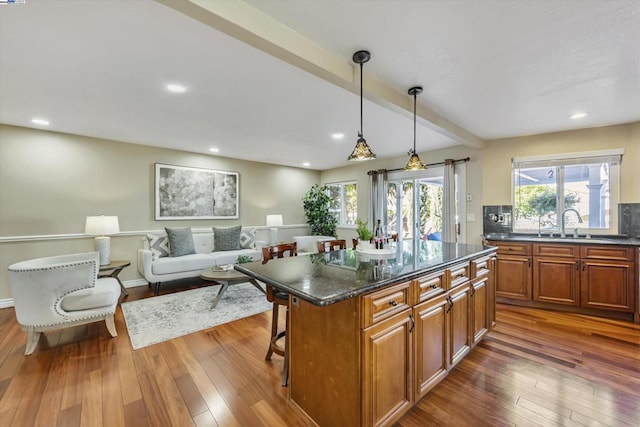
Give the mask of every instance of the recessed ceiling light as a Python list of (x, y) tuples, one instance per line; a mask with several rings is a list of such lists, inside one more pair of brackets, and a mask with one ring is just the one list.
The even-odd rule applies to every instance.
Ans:
[(308, 162), (303, 162), (302, 166), (303, 165), (305, 167), (309, 167), (310, 165), (310, 163)]
[(210, 148), (209, 151), (214, 153), (218, 153), (219, 151), (219, 149), (217, 148)]
[(330, 136), (335, 140), (340, 140), (344, 138), (344, 133), (334, 133)]
[(180, 85), (176, 84), (167, 84), (166, 88), (167, 88), (168, 91), (175, 93), (183, 93), (187, 90), (185, 86)]
[(33, 118), (31, 121), (32, 123), (40, 125), (48, 126), (50, 123), (48, 120), (40, 118)]
[(580, 113), (576, 113), (570, 116), (571, 119), (578, 119), (583, 118), (587, 116), (587, 113), (583, 112), (578, 112)]

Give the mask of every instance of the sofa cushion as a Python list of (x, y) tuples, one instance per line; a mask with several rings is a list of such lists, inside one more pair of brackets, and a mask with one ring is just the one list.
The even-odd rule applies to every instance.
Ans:
[(165, 230), (169, 239), (170, 257), (178, 257), (195, 253), (192, 233), (190, 227), (183, 227), (171, 228), (165, 227)]
[(192, 254), (187, 256), (177, 257), (167, 257), (161, 258), (153, 262), (152, 267), (152, 273), (157, 275), (166, 274), (179, 273), (183, 272), (203, 270), (214, 265), (214, 261), (211, 254)]
[(224, 251), (237, 250), (241, 249), (240, 246), (240, 240), (241, 226), (236, 226), (232, 227), (213, 227), (214, 237), (214, 251)]
[(241, 231), (239, 240), (240, 242), (240, 248), (245, 249), (250, 249), (255, 248), (256, 236), (256, 228), (242, 228)]
[(169, 256), (170, 252), (169, 247), (169, 240), (167, 236), (163, 235), (151, 234), (147, 234), (147, 238), (149, 243), (149, 248), (152, 253), (153, 259), (157, 259), (161, 257), (165, 257)]

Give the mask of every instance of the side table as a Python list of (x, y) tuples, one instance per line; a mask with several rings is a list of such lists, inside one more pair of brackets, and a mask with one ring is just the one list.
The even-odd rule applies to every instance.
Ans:
[(123, 260), (111, 260), (110, 264), (106, 265), (101, 265), (99, 269), (98, 278), (110, 277), (116, 279), (120, 285), (122, 293), (126, 296), (129, 296), (128, 292), (121, 281), (118, 276), (123, 269), (131, 264), (129, 261)]

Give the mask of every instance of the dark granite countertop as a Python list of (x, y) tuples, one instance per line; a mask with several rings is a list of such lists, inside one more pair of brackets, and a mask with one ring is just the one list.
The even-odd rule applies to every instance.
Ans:
[(321, 307), (366, 293), (443, 268), (456, 263), (497, 251), (494, 247), (430, 241), (419, 241), (418, 257), (414, 257), (411, 241), (404, 248), (399, 246), (385, 254), (369, 255), (350, 249), (271, 260), (265, 264), (254, 262), (235, 265), (235, 269), (241, 272)]
[(640, 239), (622, 235), (594, 235), (590, 237), (582, 236), (576, 238), (571, 236), (563, 237), (556, 235), (552, 237), (544, 234), (540, 237), (535, 234), (513, 233), (495, 233), (483, 235), (484, 239), (494, 241), (512, 241), (529, 242), (533, 243), (537, 242), (552, 243), (575, 244), (598, 244), (617, 245), (640, 246)]

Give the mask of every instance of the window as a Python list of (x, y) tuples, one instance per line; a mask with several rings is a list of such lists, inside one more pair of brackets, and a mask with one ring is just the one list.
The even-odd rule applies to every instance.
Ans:
[(338, 225), (343, 226), (348, 225), (350, 226), (355, 224), (357, 217), (357, 186), (356, 182), (344, 182), (342, 183), (338, 183), (326, 184), (329, 190), (329, 195), (331, 199), (330, 210), (335, 214), (338, 221)]
[(611, 150), (594, 152), (512, 159), (512, 168), (514, 223), (514, 231), (561, 232), (563, 219), (566, 230), (578, 229), (584, 233), (591, 232), (614, 231), (617, 227), (616, 216), (619, 188), (619, 166), (623, 150)]

